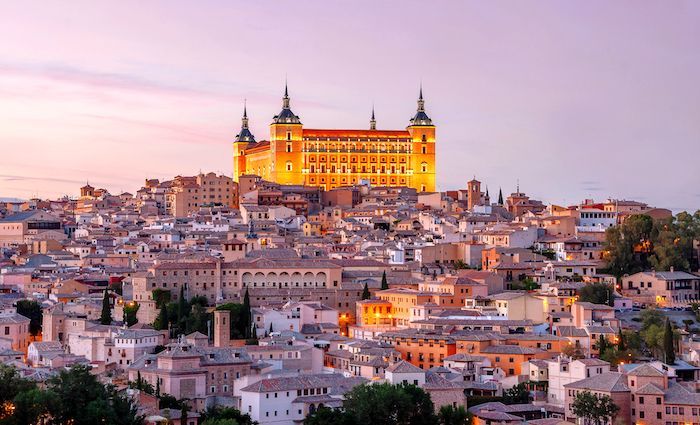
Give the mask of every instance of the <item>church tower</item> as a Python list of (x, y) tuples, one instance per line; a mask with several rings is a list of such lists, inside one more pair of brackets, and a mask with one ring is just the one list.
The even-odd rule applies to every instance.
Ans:
[(233, 177), (234, 181), (238, 182), (239, 176), (246, 173), (246, 164), (245, 149), (248, 144), (255, 143), (255, 138), (249, 129), (247, 113), (247, 106), (244, 100), (244, 109), (243, 113), (241, 131), (235, 138), (233, 144), (234, 156), (233, 154), (234, 170)]
[(430, 192), (435, 191), (435, 127), (425, 111), (425, 104), (421, 86), (417, 103), (417, 110), (407, 129), (411, 137), (411, 142), (413, 155), (411, 155), (411, 168), (413, 173), (410, 179), (410, 186), (415, 187), (420, 192)]

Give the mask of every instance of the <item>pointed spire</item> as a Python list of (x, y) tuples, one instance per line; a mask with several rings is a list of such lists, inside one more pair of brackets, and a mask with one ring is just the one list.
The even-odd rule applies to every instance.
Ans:
[(425, 110), (425, 105), (423, 97), (422, 88), (422, 83), (421, 81), (419, 92), (418, 107), (417, 111), (420, 112), (424, 112)]
[(282, 123), (287, 124), (301, 124), (299, 117), (292, 112), (290, 108), (290, 101), (287, 80), (285, 76), (285, 86), (283, 100), (283, 107), (281, 112), (273, 117), (273, 122), (278, 124)]
[(375, 111), (374, 106), (373, 104), (372, 109), (370, 124), (370, 130), (376, 130), (376, 126)]
[(244, 99), (244, 108), (242, 120), (242, 129), (248, 129), (248, 125), (247, 108), (247, 101), (248, 100)]
[(290, 105), (288, 91), (288, 85), (286, 79), (285, 80), (285, 88), (283, 100), (283, 109), (289, 109)]
[(431, 120), (425, 112), (425, 103), (422, 90), (422, 81), (419, 90), (419, 97), (417, 103), (417, 111), (413, 118), (409, 121), (411, 126), (429, 126), (433, 125)]
[(249, 129), (249, 122), (247, 114), (247, 101), (248, 100), (244, 99), (244, 109), (242, 118), (242, 122), (241, 129), (239, 133), (236, 137), (234, 141), (237, 142), (243, 142), (248, 143), (255, 142), (255, 138)]
[(486, 197), (489, 197), (489, 194), (488, 185), (486, 185)]
[(504, 204), (502, 190), (499, 186), (498, 204), (498, 205), (502, 205)]

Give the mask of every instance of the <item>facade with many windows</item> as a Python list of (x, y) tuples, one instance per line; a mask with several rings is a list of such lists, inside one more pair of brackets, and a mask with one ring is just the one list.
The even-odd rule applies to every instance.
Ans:
[(243, 175), (255, 175), (282, 184), (297, 184), (323, 187), (328, 190), (338, 187), (351, 185), (366, 181), (374, 185), (411, 187), (421, 191), (435, 191), (435, 127), (425, 111), (422, 90), (419, 99), (416, 113), (405, 130), (377, 130), (373, 111), (369, 130), (305, 129), (298, 116), (291, 112), (288, 93), (285, 88), (282, 111), (274, 117), (270, 127), (270, 139), (257, 142), (248, 127), (247, 114), (244, 110), (242, 128), (234, 142), (234, 180)]

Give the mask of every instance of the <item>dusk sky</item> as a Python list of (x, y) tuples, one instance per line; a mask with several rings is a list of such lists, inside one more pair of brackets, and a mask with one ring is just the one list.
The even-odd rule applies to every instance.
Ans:
[(493, 200), (502, 186), (504, 195), (514, 191), (518, 178), (522, 191), (547, 203), (576, 204), (586, 198), (601, 200), (611, 197), (634, 199), (676, 211), (700, 209), (700, 1), (483, 1), (479, 2), (189, 1), (85, 1), (4, 1), (0, 6), (0, 197), (75, 196), (86, 181), (114, 192), (136, 192), (146, 178), (170, 178), (206, 170), (232, 175), (232, 141), (239, 129), (244, 97), (256, 139), (268, 139), (270, 119), (280, 110), (285, 74), (288, 78), (292, 109), (308, 128), (367, 128), (373, 103), (380, 129), (404, 129), (415, 110), (419, 84), (423, 83), (427, 112), (437, 125), (438, 190), (464, 188), (473, 175), (487, 184)]

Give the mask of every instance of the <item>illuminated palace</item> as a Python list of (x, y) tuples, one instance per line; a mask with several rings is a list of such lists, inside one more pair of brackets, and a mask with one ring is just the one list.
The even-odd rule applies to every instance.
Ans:
[(348, 130), (330, 129), (304, 129), (299, 117), (292, 112), (287, 88), (285, 88), (282, 111), (274, 117), (270, 127), (270, 140), (256, 141), (249, 128), (245, 106), (242, 122), (242, 128), (234, 142), (234, 179), (246, 174), (256, 174), (267, 180), (283, 184), (299, 184), (323, 187), (327, 190), (366, 181), (378, 186), (407, 186), (422, 191), (435, 191), (435, 127), (426, 113), (421, 89), (416, 113), (405, 130), (377, 130), (373, 109), (369, 129)]

